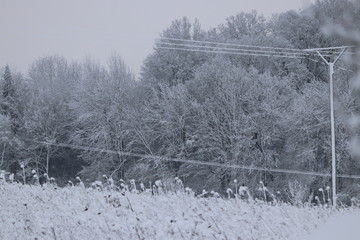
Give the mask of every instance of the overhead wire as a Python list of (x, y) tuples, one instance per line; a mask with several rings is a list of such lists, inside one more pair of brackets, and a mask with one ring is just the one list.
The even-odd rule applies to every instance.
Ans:
[[(306, 58), (312, 61), (320, 64), (324, 66), (326, 66), (326, 64), (324, 62), (316, 60), (311, 58)], [(344, 68), (340, 67), (334, 66), (335, 68), (345, 71), (354, 73), (354, 71)]]
[(175, 42), (173, 41), (181, 42), (185, 42), (201, 44), (209, 44), (226, 46), (230, 46), (246, 48), (270, 49), (274, 50), (285, 51), (292, 51), (302, 53), (306, 52), (310, 52), (313, 50), (322, 51), (320, 52), (335, 53), (337, 54), (341, 52), (333, 52), (339, 49), (346, 48), (353, 48), (353, 46), (330, 47), (326, 48), (302, 49), (296, 48), (272, 47), (256, 45), (242, 44), (226, 43), (216, 42), (197, 40), (185, 39), (173, 38), (161, 37), (154, 40), (160, 42), (164, 42), (164, 40), (170, 42)]
[[(301, 49), (283, 48), (269, 47), (265, 46), (245, 45), (226, 43), (193, 40), (173, 38), (160, 38), (161, 41), (157, 40), (155, 42), (158, 46), (155, 48), (161, 49), (176, 50), (196, 52), (213, 53), (228, 54), (243, 55), (258, 56), (273, 57), (296, 58), (306, 58), (312, 61), (317, 62), (323, 65), (323, 63), (309, 57), (311, 50), (313, 50), (335, 54), (341, 53), (339, 52), (327, 51), (330, 49), (350, 48), (353, 46), (333, 47), (325, 48), (307, 49), (303, 50)], [(223, 46), (227, 46), (246, 47), (250, 48), (271, 49), (273, 50), (242, 49), (244, 48), (221, 47), (215, 46), (208, 46), (192, 44), (188, 44), (168, 42), (164, 42), (161, 40), (168, 40), (193, 43), (212, 44)], [(339, 69), (344, 71), (353, 72), (353, 71), (340, 67), (336, 67)], [(322, 56), (330, 57), (333, 55), (326, 54)], [(272, 51), (275, 49), (279, 49), (281, 52)], [(160, 45), (167, 45), (165, 47)], [(293, 52), (287, 52), (289, 51), (295, 51)], [(229, 50), (230, 52), (226, 51)]]
[[(53, 146), (70, 148), (75, 149), (89, 151), (94, 151), (98, 152), (103, 153), (115, 154), (124, 156), (137, 157), (144, 159), (149, 159), (162, 161), (175, 162), (179, 162), (191, 164), (203, 165), (210, 166), (227, 168), (240, 169), (254, 171), (263, 171), (279, 173), (306, 175), (325, 177), (331, 177), (331, 173), (325, 173), (309, 171), (303, 171), (287, 169), (268, 168), (252, 166), (245, 166), (233, 164), (227, 164), (215, 162), (208, 162), (196, 160), (161, 156), (147, 154), (119, 151), (103, 149), (90, 147), (82, 146), (71, 144), (59, 143), (55, 143), (43, 141), (39, 141), (27, 139), (33, 142), (40, 144)], [(350, 175), (338, 174), (336, 177), (341, 178), (360, 179), (360, 175)]]
[(282, 54), (297, 55), (306, 56), (310, 54), (308, 53), (303, 53), (305, 52), (300, 53), (296, 52), (280, 52), (263, 50), (243, 49), (238, 48), (222, 47), (206, 46), (200, 45), (184, 44), (174, 43), (160, 42), (156, 42), (156, 44), (161, 45), (166, 45), (172, 47), (172, 46), (189, 47), (210, 49), (216, 50), (225, 50), (247, 52), (261, 53), (278, 54)]
[(169, 47), (155, 47), (158, 49), (178, 50), (184, 51), (197, 52), (211, 53), (228, 54), (239, 55), (256, 56), (275, 57), (294, 58), (298, 59), (300, 58), (304, 58), (306, 57), (290, 55), (272, 54), (251, 53), (241, 52), (236, 52), (218, 51), (214, 51), (198, 49), (183, 48)]
[(279, 50), (296, 51), (303, 51), (300, 49), (290, 48), (272, 47), (265, 46), (249, 45), (242, 44), (224, 43), (217, 42), (203, 41), (186, 39), (170, 38), (162, 37), (158, 39), (167, 40), (179, 41), (188, 42), (201, 43), (208, 44), (212, 44), (228, 46), (234, 46), (241, 47), (254, 48), (273, 49)]
[[(193, 44), (189, 44), (165, 42), (155, 42), (159, 45), (166, 45), (171, 47), (156, 46), (156, 48), (161, 49), (176, 50), (196, 52), (242, 55), (254, 56), (277, 57), (304, 59), (308, 59), (320, 63), (319, 61), (306, 57), (309, 55), (306, 51), (299, 49), (262, 46), (246, 45), (213, 42), (192, 40), (171, 38), (160, 38), (166, 40), (187, 42), (209, 44), (214, 44), (222, 46), (230, 46), (243, 47), (241, 48), (236, 48), (212, 46), (205, 46)], [(96, 148), (74, 145), (75, 144), (56, 143), (44, 142), (31, 140), (39, 144), (70, 148), (88, 151), (95, 151), (104, 153), (115, 154), (126, 156), (137, 157), (145, 159), (148, 159), (177, 162), (202, 165), (221, 167), (238, 169), (273, 172), (280, 173), (307, 175), (326, 177), (331, 177), (331, 173), (325, 173), (308, 171), (304, 171), (285, 169), (279, 169), (250, 166), (246, 166), (231, 164), (227, 164), (215, 162), (209, 162), (187, 159), (168, 157), (122, 151), (118, 151)], [(342, 178), (360, 179), (360, 175), (351, 175), (337, 174), (337, 177)], [(326, 51), (329, 49), (339, 49), (339, 47), (335, 47), (333, 48), (322, 49)], [(340, 69), (350, 71), (350, 70), (340, 68)], [(205, 50), (207, 49), (215, 49), (213, 50)], [(263, 49), (270, 49), (268, 50), (261, 50)]]
[[(165, 42), (161, 40), (155, 40), (156, 48), (163, 49), (169, 49), (176, 50), (177, 47), (180, 46), (179, 50), (187, 50), (184, 48), (190, 48), (189, 52), (190, 51), (194, 51), (194, 49), (198, 49), (202, 51), (208, 49), (213, 51), (226, 50), (240, 52), (245, 52), (265, 54), (267, 53), (270, 54), (287, 55), (293, 56), (297, 55), (302, 56), (307, 56), (312, 53), (309, 51), (305, 51), (301, 49), (290, 49), (293, 51), (286, 50), (287, 48), (281, 48), (263, 47), (248, 45), (242, 45), (232, 44), (220, 43), (201, 41), (188, 40), (185, 42), (196, 42), (191, 44), (186, 44), (183, 42), (178, 43), (174, 42)], [(322, 56), (330, 57), (337, 52), (328, 51), (327, 54), (325, 50)], [(205, 44), (210, 43), (215, 44), (218, 46), (200, 45), (196, 44), (199, 43)], [(230, 46), (235, 46), (239, 48), (227, 47)], [(247, 46), (248, 48), (240, 47), (242, 46)], [(280, 51), (276, 51), (276, 49), (281, 49)], [(255, 48), (260, 48), (258, 49), (254, 49)], [(249, 48), (253, 48), (253, 49), (249, 49)], [(181, 39), (176, 39), (179, 40)], [(224, 52), (219, 52), (222, 53)], [(240, 54), (243, 55), (245, 54)]]
[[(213, 47), (209, 46), (205, 46), (193, 44), (174, 43), (170, 42), (157, 41), (156, 44), (161, 45), (170, 45), (171, 47), (156, 46), (160, 49), (176, 50), (198, 52), (214, 53), (233, 54), (239, 55), (262, 56), (273, 57), (298, 58), (303, 58), (307, 59), (323, 64), (323, 63), (309, 57), (309, 55), (312, 51), (311, 49), (304, 50), (302, 49), (280, 48), (260, 46), (223, 43), (203, 41), (179, 39), (173, 38), (161, 38), (161, 40), (173, 40), (183, 42), (187, 42), (207, 44), (212, 44), (219, 45)], [(316, 172), (302, 171), (282, 169), (271, 169), (258, 167), (254, 167), (234, 165), (228, 165), (228, 167), (238, 168), (250, 170), (257, 170), (262, 171), (277, 172), (298, 174), (319, 176), (328, 177), (333, 176), (329, 173), (320, 173)], [(343, 46), (341, 47), (319, 48), (314, 50), (319, 51), (317, 52), (327, 53), (327, 55), (323, 54), (323, 56), (333, 56), (331, 54), (341, 54), (344, 52), (336, 52), (337, 49), (351, 48), (353, 46)], [(337, 174), (337, 177), (342, 178), (351, 178), (360, 179), (360, 175), (351, 175)], [(201, 164), (215, 166), (221, 166), (217, 163), (213, 163), (201, 162)], [(177, 161), (184, 162), (188, 162), (195, 163), (193, 160), (182, 160), (177, 159)], [(217, 46), (230, 46), (243, 47), (239, 48), (219, 47)], [(344, 68), (338, 67), (339, 69), (352, 72), (352, 71)], [(200, 48), (215, 49), (211, 51), (209, 50), (198, 49)], [(258, 50), (260, 49), (272, 49), (270, 51)], [(222, 50), (235, 50), (231, 52), (225, 51)], [(243, 49), (245, 48), (259, 48), (257, 49)], [(277, 52), (272, 50), (280, 50)], [(196, 164), (200, 164), (197, 160)], [(223, 49), (220, 51), (216, 49)], [(189, 48), (183, 48), (185, 47), (191, 47)], [(302, 54), (307, 52), (308, 54)], [(180, 46), (180, 48), (175, 46)]]

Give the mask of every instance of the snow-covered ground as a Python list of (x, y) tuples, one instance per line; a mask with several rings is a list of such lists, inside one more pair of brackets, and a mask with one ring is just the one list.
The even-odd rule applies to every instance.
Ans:
[(328, 240), (339, 240), (343, 239), (350, 240), (360, 240), (360, 210), (357, 209), (353, 212), (348, 212), (336, 215), (331, 217), (329, 221), (324, 224), (317, 229), (306, 238), (303, 240), (319, 240), (323, 239)]
[(37, 186), (26, 186), (14, 184), (1, 184), (0, 189), (0, 239), (87, 239), (186, 239), (263, 239), (304, 239), (319, 226), (323, 225), (326, 220), (343, 215), (351, 210), (337, 210), (319, 207), (298, 207), (282, 204), (274, 206), (263, 203), (248, 203), (233, 199), (229, 200), (213, 198), (199, 199), (181, 194), (172, 194), (157, 196), (153, 196), (145, 194), (128, 194), (124, 196), (116, 192), (102, 192), (95, 190), (75, 187), (54, 189), (53, 187), (42, 188)]

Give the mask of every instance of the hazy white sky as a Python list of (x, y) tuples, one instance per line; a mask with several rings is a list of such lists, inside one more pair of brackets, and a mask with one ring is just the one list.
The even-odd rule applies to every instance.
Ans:
[(153, 41), (165, 28), (169, 26), (172, 20), (186, 16), (192, 21), (197, 17), (204, 28), (215, 27), (224, 22), (227, 17), (242, 11), (249, 11), (253, 9), (266, 16), (292, 9), (298, 9), (315, 0), (187, 0), (176, 1), (170, 0), (100, 0), (0, 0), (0, 68), (6, 64), (17, 67), (17, 69), (26, 72), (29, 65), (37, 58), (54, 54), (60, 54), (70, 60), (81, 60), (86, 56), (90, 56), (102, 63), (106, 63), (106, 60), (111, 53), (116, 52), (120, 54), (133, 72), (137, 74), (143, 61), (148, 54), (152, 52)]

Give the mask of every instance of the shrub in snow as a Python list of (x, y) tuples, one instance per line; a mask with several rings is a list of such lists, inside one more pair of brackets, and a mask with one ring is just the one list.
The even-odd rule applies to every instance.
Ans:
[(332, 203), (330, 193), (330, 187), (328, 186), (326, 186), (325, 191), (326, 189), (327, 197), (327, 203), (331, 205)]
[(119, 182), (119, 188), (122, 195), (125, 195), (125, 193), (128, 189), (128, 187), (125, 183), (123, 179), (120, 179)]
[(325, 205), (326, 204), (326, 200), (325, 195), (323, 188), (319, 188), (318, 190), (321, 194), (322, 200), (322, 204)]
[(5, 171), (4, 170), (0, 170), (0, 183), (5, 183), (6, 182), (5, 179)]
[(239, 194), (241, 199), (246, 200), (250, 200), (251, 198), (250, 191), (249, 193), (248, 187), (247, 187), (243, 185), (239, 187)]
[(140, 186), (141, 192), (145, 192), (145, 186), (142, 181), (141, 183), (140, 181)]
[(358, 199), (356, 197), (352, 197), (350, 201), (351, 201), (351, 206), (354, 207), (359, 207), (360, 206), (359, 203), (360, 203)]
[(106, 175), (102, 175), (103, 181), (103, 188), (110, 191), (111, 190), (115, 190), (114, 179), (113, 181), (112, 177), (107, 177)]
[(9, 176), (9, 180), (11, 184), (12, 183), (14, 182), (14, 175), (12, 172)]
[(49, 181), (50, 183), (51, 184), (55, 186), (57, 185), (54, 177), (50, 177)]
[(102, 182), (97, 180), (98, 181), (95, 181), (91, 183), (91, 187), (94, 189), (98, 189), (96, 190), (102, 191), (103, 190), (103, 186)]
[(185, 191), (186, 194), (190, 196), (194, 196), (195, 195), (194, 191), (190, 188), (189, 187), (185, 187), (184, 191)]
[(34, 185), (39, 185), (40, 183), (39, 182), (39, 178), (35, 170), (33, 170), (31, 171), (32, 175), (31, 184)]
[(163, 185), (161, 180), (156, 180), (154, 186), (153, 184), (153, 188), (154, 194), (158, 195), (163, 192)]
[(161, 180), (156, 180), (155, 182), (155, 186), (160, 188), (160, 187), (164, 186), (163, 185)]
[(116, 186), (112, 177), (109, 177), (108, 182), (109, 186), (108, 184), (108, 190), (113, 191), (116, 189)]
[(202, 198), (206, 198), (210, 197), (211, 193), (208, 192), (204, 189), (203, 189), (201, 194), (200, 194), (196, 197)]
[(136, 184), (134, 179), (132, 179), (128, 182), (130, 183), (129, 190), (131, 193), (137, 193), (137, 191)]
[(308, 187), (300, 182), (296, 180), (294, 181), (290, 181), (288, 184), (288, 189), (289, 189), (288, 193), (290, 200), (291, 203), (295, 205), (298, 205), (303, 203), (306, 199), (307, 191)]
[(185, 190), (184, 189), (183, 183), (181, 179), (177, 177), (175, 177), (175, 182), (174, 180), (175, 188), (175, 192), (181, 191)]
[(220, 194), (218, 192), (212, 191), (210, 192), (210, 196), (217, 198), (220, 198)]
[(117, 208), (121, 206), (120, 199), (117, 197), (113, 196), (109, 194), (110, 195), (106, 195), (105, 198), (107, 203), (112, 205), (113, 207)]
[(49, 184), (49, 178), (47, 174), (45, 173), (39, 177), (39, 182), (41, 186), (43, 186), (47, 184), (48, 182)]
[(266, 202), (268, 201), (268, 191), (266, 187), (265, 187), (263, 182), (261, 180), (259, 183), (258, 193), (257, 191), (256, 197), (257, 199), (262, 200)]
[(113, 190), (115, 189), (114, 180), (113, 181), (112, 177), (107, 177), (106, 175), (102, 175), (103, 181), (103, 188), (107, 190)]

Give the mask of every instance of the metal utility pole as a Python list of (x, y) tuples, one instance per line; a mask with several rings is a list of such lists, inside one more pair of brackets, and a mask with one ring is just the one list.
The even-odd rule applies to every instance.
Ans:
[[(347, 48), (346, 45), (345, 47), (327, 48), (307, 49), (304, 51), (309, 51), (316, 52), (329, 67), (329, 73), (330, 95), (330, 109), (331, 131), (331, 146), (332, 166), (332, 200), (333, 206), (336, 206), (336, 166), (335, 137), (335, 127), (334, 108), (333, 83), (334, 65), (344, 52)], [(320, 51), (327, 50), (333, 50), (336, 49), (340, 49), (341, 51), (335, 59), (335, 60), (331, 62), (331, 59), (327, 60)], [(328, 53), (325, 55), (329, 55)]]
[[(200, 41), (183, 39), (166, 38), (162, 38), (156, 42), (158, 49), (179, 50), (184, 51), (229, 54), (234, 54), (252, 56), (284, 57), (287, 58), (306, 58), (303, 53), (308, 52), (316, 52), (329, 67), (329, 72), (330, 78), (329, 82), (330, 86), (330, 106), (331, 128), (331, 140), (332, 172), (331, 176), (332, 178), (332, 201), (334, 206), (336, 206), (336, 170), (335, 135), (334, 105), (333, 88), (333, 83), (334, 65), (347, 48), (351, 48), (354, 46), (344, 46), (324, 48), (306, 49), (297, 49), (281, 48), (267, 47), (221, 43)], [(219, 49), (213, 46), (204, 46), (195, 43), (209, 44), (222, 45)], [(334, 61), (330, 59), (335, 56), (337, 54)], [(237, 51), (232, 47), (236, 47)], [(329, 60), (325, 59), (329, 56)], [(171, 42), (176, 41), (178, 42)]]

